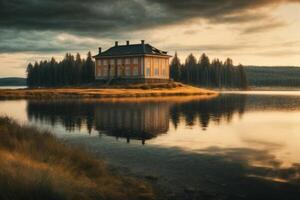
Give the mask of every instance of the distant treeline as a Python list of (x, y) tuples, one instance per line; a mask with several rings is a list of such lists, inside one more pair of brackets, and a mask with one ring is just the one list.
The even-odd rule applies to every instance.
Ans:
[(82, 59), (79, 53), (74, 57), (72, 54), (67, 53), (62, 61), (58, 62), (53, 58), (49, 61), (45, 60), (44, 61), (36, 62), (33, 64), (29, 63), (27, 67), (27, 85), (30, 87), (47, 87), (67, 85), (77, 85), (92, 82), (94, 81), (94, 65), (95, 65), (90, 52), (88, 52), (86, 59)]
[(5, 78), (0, 78), (0, 86), (25, 86), (26, 84), (26, 80), (25, 78), (13, 77), (9, 77)]
[(175, 55), (171, 62), (170, 69), (170, 75), (173, 80), (183, 82), (189, 84), (211, 87), (224, 88), (239, 88), (244, 89), (248, 87), (246, 74), (242, 65), (234, 66), (233, 61), (228, 57), (225, 62), (220, 61), (219, 59), (215, 59), (210, 62), (209, 58), (206, 54), (202, 54), (198, 62), (194, 55), (190, 54), (186, 59), (184, 64), (181, 64), (180, 60), (175, 52)]
[(252, 87), (300, 87), (300, 67), (279, 67), (274, 66), (274, 67), (252, 66), (246, 66), (245, 69), (248, 78), (249, 86)]

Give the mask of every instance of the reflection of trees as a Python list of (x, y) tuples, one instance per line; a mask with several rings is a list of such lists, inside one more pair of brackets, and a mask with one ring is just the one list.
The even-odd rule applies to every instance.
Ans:
[(190, 126), (194, 125), (197, 118), (198, 118), (201, 126), (204, 129), (208, 127), (210, 120), (219, 123), (223, 119), (229, 122), (232, 120), (234, 113), (238, 113), (241, 116), (244, 112), (246, 100), (246, 95), (221, 95), (220, 97), (209, 100), (199, 101), (194, 101), (186, 103), (176, 105), (171, 108), (170, 113), (171, 119), (176, 129), (178, 125), (180, 116), (184, 116), (186, 124)]
[(235, 95), (226, 95), (214, 99), (202, 101), (194, 101), (178, 104), (174, 104), (167, 102), (152, 102), (136, 103), (128, 102), (124, 103), (118, 102), (93, 102), (71, 101), (28, 101), (27, 112), (30, 120), (39, 120), (45, 123), (53, 125), (60, 123), (69, 131), (79, 130), (83, 127), (87, 128), (89, 132), (94, 129), (104, 134), (122, 138), (144, 140), (150, 139), (168, 131), (170, 118), (176, 128), (183, 116), (187, 125), (193, 126), (198, 118), (203, 129), (207, 128), (210, 122), (213, 121), (218, 123), (223, 119), (230, 122), (235, 112), (242, 115), (244, 111), (245, 103), (245, 96)]
[(220, 123), (222, 121), (230, 122), (235, 114), (242, 116), (245, 110), (299, 110), (300, 100), (300, 96), (258, 95), (236, 95), (222, 95), (217, 98), (206, 100), (198, 100), (176, 104), (165, 102), (124, 103), (65, 101), (28, 101), (27, 112), (30, 119), (40, 120), (50, 124), (54, 125), (58, 122), (62, 124), (68, 131), (72, 131), (76, 129), (81, 129), (82, 125), (86, 126), (90, 130), (95, 129), (117, 137), (121, 137), (141, 139), (149, 139), (159, 134), (167, 132), (168, 128), (168, 124), (169, 116), (176, 129), (183, 117), (186, 124), (193, 127), (197, 119), (204, 130), (208, 127), (210, 122)]
[(50, 124), (54, 126), (58, 123), (61, 123), (65, 127), (67, 131), (74, 131), (76, 128), (80, 130), (83, 124), (85, 124), (90, 132), (93, 126), (94, 116), (94, 105), (87, 103), (82, 103), (78, 101), (28, 101), (27, 108), (27, 115), (30, 120), (39, 120), (46, 123)]

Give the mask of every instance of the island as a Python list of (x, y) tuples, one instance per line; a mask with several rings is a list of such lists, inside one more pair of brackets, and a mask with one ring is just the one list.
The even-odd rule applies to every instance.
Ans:
[(133, 98), (146, 97), (150, 98), (161, 97), (192, 96), (210, 97), (218, 95), (218, 92), (212, 90), (195, 87), (178, 83), (169, 83), (165, 84), (159, 83), (161, 84), (130, 84), (125, 87), (120, 86), (98, 87), (72, 87), (50, 88), (36, 88), (14, 89), (0, 89), (0, 99), (93, 99), (116, 98)]

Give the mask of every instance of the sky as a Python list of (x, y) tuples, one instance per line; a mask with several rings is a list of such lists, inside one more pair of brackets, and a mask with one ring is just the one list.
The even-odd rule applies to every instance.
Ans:
[(0, 77), (7, 77), (11, 76), (26, 77), (25, 69), (28, 63), (54, 57), (58, 60), (62, 59), (66, 52), (74, 53), (78, 52), (84, 55), (89, 51), (96, 55), (99, 46), (104, 50), (114, 45), (115, 40), (124, 45), (128, 39), (132, 43), (139, 43), (141, 39), (159, 49), (167, 51), (173, 56), (176, 50), (182, 62), (188, 54), (193, 53), (198, 59), (202, 53), (206, 53), (211, 59), (216, 58), (224, 59), (228, 57), (232, 58), (235, 64), (269, 66), (300, 66), (300, 0), (152, 0), (42, 0), (0, 0)]

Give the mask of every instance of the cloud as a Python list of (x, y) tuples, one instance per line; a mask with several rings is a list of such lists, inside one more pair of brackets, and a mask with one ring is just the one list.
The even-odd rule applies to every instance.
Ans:
[(281, 21), (273, 21), (275, 22), (266, 23), (255, 25), (248, 27), (242, 31), (242, 34), (251, 34), (265, 32), (275, 29), (277, 29), (283, 27), (287, 25), (285, 22)]
[(136, 30), (156, 26), (180, 22), (194, 18), (200, 18), (216, 22), (243, 22), (251, 21), (266, 17), (265, 13), (249, 12), (254, 9), (288, 2), (300, 2), (297, 0), (242, 0), (237, 1), (227, 0), (220, 0), (216, 1), (206, 0), (171, 0), (121, 0), (88, 0), (84, 1), (78, 0), (65, 0), (63, 3), (59, 0), (0, 0), (0, 28), (22, 30), (62, 31), (74, 34), (97, 35), (110, 35), (123, 30)]
[[(294, 2), (300, 2), (300, 0), (240, 0), (236, 1), (232, 0), (218, 0), (214, 1), (208, 0), (128, 0), (63, 0), (25, 0), (0, 0), (0, 52), (37, 51), (63, 51), (71, 49), (87, 49), (96, 43), (96, 38), (105, 39), (130, 37), (129, 34), (135, 31), (151, 30), (153, 28), (168, 25), (184, 23), (189, 23), (195, 19), (204, 20), (213, 24), (217, 23), (221, 24), (228, 23), (243, 23), (256, 22), (260, 20), (268, 21), (270, 14), (258, 11), (262, 8), (274, 6), (285, 3)], [(282, 24), (269, 23), (265, 25), (249, 27), (242, 32), (246, 34), (279, 28)], [(73, 37), (77, 36), (94, 38), (94, 40), (86, 40), (81, 42)], [(69, 35), (63, 42), (56, 37), (63, 34)], [(193, 34), (193, 31), (186, 31), (186, 34)]]
[(211, 52), (209, 51), (219, 52), (230, 51), (239, 50), (256, 48), (258, 46), (254, 45), (246, 44), (239, 43), (237, 44), (207, 44), (193, 45), (175, 44), (166, 47), (166, 48), (172, 51), (175, 51), (179, 49), (182, 51), (204, 51)]
[(194, 35), (198, 33), (200, 31), (196, 30), (187, 30), (183, 32), (185, 33), (183, 34), (190, 35)]
[(74, 51), (87, 50), (91, 47), (95, 45), (98, 41), (94, 39), (75, 36), (67, 34), (58, 34), (54, 32), (48, 31), (20, 31), (16, 32), (11, 30), (0, 31), (0, 36), (1, 40), (0, 47), (0, 53), (4, 53), (11, 52), (9, 53), (20, 52), (57, 52)]

